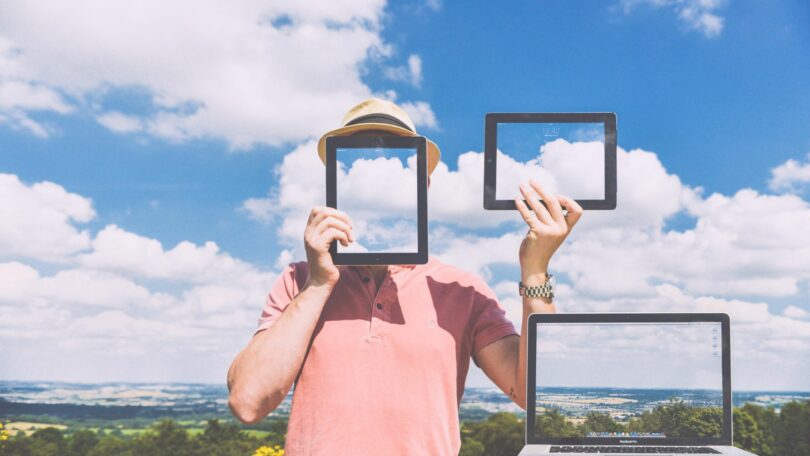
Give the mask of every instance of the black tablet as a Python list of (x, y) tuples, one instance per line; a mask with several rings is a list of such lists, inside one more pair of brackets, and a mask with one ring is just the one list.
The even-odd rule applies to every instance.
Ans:
[(485, 149), (484, 208), (488, 210), (517, 210), (513, 198), (520, 197), (519, 184), (532, 178), (554, 193), (561, 193), (574, 199), (586, 210), (610, 210), (616, 208), (617, 181), (616, 142), (616, 113), (488, 113), (485, 119)]
[(335, 136), (326, 138), (326, 182), (327, 206), (341, 210), (349, 216), (353, 224), (354, 242), (346, 247), (336, 240), (331, 243), (330, 252), (335, 265), (425, 264), (428, 260), (427, 224), (427, 172), (426, 141), (424, 137), (377, 136)]

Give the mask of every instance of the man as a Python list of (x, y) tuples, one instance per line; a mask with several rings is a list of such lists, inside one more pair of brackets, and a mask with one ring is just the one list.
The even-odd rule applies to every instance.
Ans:
[[(426, 265), (334, 266), (328, 250), (332, 240), (347, 246), (354, 241), (351, 218), (340, 210), (318, 206), (310, 212), (304, 236), (307, 261), (290, 264), (278, 278), (268, 296), (256, 334), (234, 360), (228, 372), (229, 406), (233, 414), (243, 423), (256, 423), (277, 407), (295, 383), (285, 448), (287, 455), (456, 455), (460, 448), (458, 412), (470, 359), (512, 400), (525, 410), (526, 320), (530, 313), (556, 312), (550, 297), (523, 297), (523, 326), (519, 337), (494, 294), (482, 279), (431, 257)], [(535, 182), (519, 185), (524, 200), (514, 200), (529, 229), (518, 251), (523, 286), (534, 287), (546, 284), (549, 261), (582, 214), (582, 208), (568, 197), (550, 194)], [(324, 138), (331, 135), (366, 134), (417, 135), (409, 115), (392, 103), (372, 98), (356, 106), (344, 117), (344, 126), (325, 134), (319, 144), (319, 155), (324, 159)], [(431, 173), (440, 159), (437, 146), (428, 142), (428, 168)]]

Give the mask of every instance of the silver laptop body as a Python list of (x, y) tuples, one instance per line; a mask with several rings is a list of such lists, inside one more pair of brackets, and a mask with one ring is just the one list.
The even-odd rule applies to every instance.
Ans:
[(730, 335), (728, 314), (714, 313), (628, 313), (583, 314), (531, 314), (528, 320), (526, 444), (519, 456), (605, 454), (702, 454), (747, 455), (753, 454), (732, 446), (732, 411), (730, 369)]

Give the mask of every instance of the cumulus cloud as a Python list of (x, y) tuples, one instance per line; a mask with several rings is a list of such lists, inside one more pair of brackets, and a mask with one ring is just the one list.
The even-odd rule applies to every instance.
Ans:
[[(314, 206), (325, 205), (325, 167), (318, 157), (314, 140), (299, 146), (287, 154), (274, 172), (277, 184), (269, 190), (266, 197), (249, 198), (240, 205), (239, 210), (256, 220), (266, 223), (275, 223), (279, 240), (295, 257), (303, 254), (301, 239), (309, 212)], [(515, 214), (507, 212), (488, 212), (483, 210), (480, 190), (483, 185), (483, 153), (468, 152), (458, 158), (458, 171), (450, 171), (445, 163), (440, 162), (432, 174), (428, 195), (429, 218), (431, 222), (452, 224), (461, 226), (490, 227), (509, 221), (515, 222), (520, 218)], [(401, 192), (392, 192), (384, 198), (377, 193), (366, 193), (362, 204), (369, 204), (378, 209), (376, 213), (367, 214), (372, 220), (392, 217), (413, 201), (405, 198), (406, 194)], [(394, 177), (385, 173), (385, 180), (376, 188), (406, 188), (413, 183), (411, 175), (405, 172), (397, 172)], [(350, 178), (359, 182), (345, 182), (350, 187), (368, 187), (360, 173), (354, 173)], [(372, 171), (371, 175), (384, 176)], [(378, 162), (382, 164), (393, 164), (393, 162)], [(404, 171), (403, 164), (398, 169)]]
[(143, 129), (142, 121), (137, 117), (124, 114), (120, 112), (111, 111), (96, 117), (96, 120), (103, 126), (116, 133), (128, 133), (140, 131)]
[(717, 37), (722, 33), (725, 23), (725, 18), (716, 13), (725, 2), (722, 0), (621, 0), (621, 5), (625, 13), (629, 13), (639, 5), (643, 4), (650, 5), (654, 7), (663, 7), (671, 9), (682, 24), (683, 24), (689, 29), (698, 31), (708, 38), (713, 38)]
[(400, 104), (403, 110), (405, 110), (411, 118), (417, 127), (423, 127), (432, 130), (438, 130), (440, 127), (435, 114), (429, 104), (424, 101), (418, 101), (414, 102), (405, 102)]
[[(177, 359), (212, 359), (218, 370), (200, 374), (193, 365), (184, 367), (185, 372), (173, 372), (174, 379), (209, 375), (206, 381), (219, 381), (232, 355), (249, 335), (245, 328), (255, 327), (260, 307), (277, 274), (230, 256), (211, 241), (199, 246), (186, 240), (166, 250), (159, 241), (132, 233), (114, 225), (107, 225), (92, 236), (88, 230), (80, 230), (76, 227), (95, 218), (91, 200), (51, 182), (25, 183), (14, 175), (0, 174), (0, 342), (22, 348), (12, 356), (3, 355), (4, 374), (42, 378), (43, 366), (48, 366), (57, 378), (84, 380), (145, 379), (177, 363)], [(169, 345), (173, 354), (161, 357), (146, 375), (139, 360), (144, 355), (165, 352)], [(71, 366), (79, 364), (93, 370), (95, 377), (87, 377), (88, 370), (74, 370)], [(98, 360), (108, 356), (120, 359), (100, 364)], [(91, 353), (94, 360), (81, 359)]]
[[(765, 390), (769, 389), (800, 390), (808, 388), (806, 359), (810, 352), (810, 322), (802, 319), (807, 317), (800, 308), (790, 307), (781, 315), (775, 312), (769, 304), (759, 301), (732, 299), (686, 292), (677, 286), (669, 283), (654, 286), (651, 294), (647, 296), (637, 296), (620, 294), (604, 297), (592, 297), (575, 283), (571, 286), (564, 284), (560, 287), (557, 305), (560, 312), (719, 312), (729, 314), (731, 319), (732, 362), (735, 390)], [(515, 297), (517, 283), (504, 280), (493, 287), (506, 310), (507, 316), (518, 326), (522, 315), (522, 304)], [(607, 346), (616, 342), (608, 339), (597, 338), (592, 332), (586, 335), (592, 347)], [(668, 347), (673, 346), (660, 341), (646, 344), (633, 342), (632, 346), (643, 347), (652, 352), (661, 351), (657, 346)]]
[[(688, 186), (665, 168), (654, 152), (640, 149), (626, 150), (618, 147), (618, 205), (615, 211), (587, 211), (577, 228), (552, 261), (552, 271), (560, 277), (558, 305), (562, 311), (659, 312), (727, 312), (733, 317), (737, 384), (751, 388), (806, 387), (806, 368), (802, 363), (783, 363), (784, 358), (803, 359), (810, 355), (810, 335), (806, 324), (808, 310), (798, 303), (782, 311), (767, 302), (775, 298), (804, 302), (810, 281), (810, 240), (803, 234), (810, 231), (810, 203), (795, 194), (767, 194), (744, 188), (731, 195), (717, 193), (705, 195), (701, 188)], [(517, 249), (526, 231), (521, 219), (512, 211), (483, 211), (481, 199), (483, 154), (470, 151), (459, 156), (454, 170), (440, 162), (430, 179), (430, 252), (446, 262), (481, 275), (492, 284), (510, 318), (519, 328), (523, 305), (515, 298), (516, 284), (507, 278), (517, 277)], [(304, 258), (300, 239), (310, 207), (324, 202), (323, 167), (312, 144), (306, 144), (289, 152), (276, 170), (278, 185), (269, 190), (268, 197), (249, 200), (255, 217), (272, 222), (285, 249), (285, 259)], [(553, 177), (576, 187), (576, 175), (567, 176), (585, 144), (562, 142), (553, 145), (559, 154), (543, 165), (554, 167)], [(391, 188), (405, 188), (406, 166), (402, 164), (386, 175)], [(389, 205), (369, 200), (382, 219), (404, 204), (395, 194)], [(530, 176), (532, 164), (515, 162), (515, 180)], [(766, 366), (785, 375), (754, 376), (757, 366)], [(481, 384), (481, 373), (474, 369), (471, 382)], [(672, 228), (669, 222), (677, 217), (685, 221)]]
[(88, 231), (80, 229), (75, 225), (88, 222), (95, 217), (91, 199), (67, 191), (60, 185), (50, 182), (41, 182), (30, 185), (25, 184), (16, 175), (0, 173), (0, 259), (5, 258), (23, 257), (46, 261), (65, 261), (68, 256), (89, 247), (90, 239)]
[(32, 80), (30, 74), (22, 66), (18, 60), (18, 53), (12, 42), (0, 35), (0, 124), (5, 124), (14, 129), (27, 131), (39, 137), (46, 137), (50, 135), (49, 129), (31, 117), (30, 113), (48, 111), (64, 114), (70, 113), (73, 109), (62, 95), (57, 90)]
[(422, 82), (422, 61), (420, 56), (412, 53), (408, 58), (407, 65), (386, 68), (384, 71), (384, 75), (389, 79), (396, 81), (404, 81), (408, 82), (415, 87), (420, 87)]
[[(359, 2), (351, 0), (315, 2), (229, 2), (227, 6), (211, 1), (160, 2), (153, 0), (125, 5), (89, 0), (59, 4), (38, 0), (6, 2), (0, 24), (0, 122), (47, 137), (49, 130), (31, 117), (31, 112), (44, 111), (66, 114), (77, 109), (89, 109), (101, 124), (117, 133), (142, 132), (172, 141), (184, 141), (197, 138), (221, 138), (237, 149), (260, 144), (277, 145), (311, 138), (335, 126), (347, 108), (376, 93), (361, 80), (364, 73), (387, 64), (393, 51), (381, 36), (384, 1)], [(141, 97), (148, 109), (130, 112), (106, 112), (107, 95), (121, 92)], [(417, 86), (421, 81), (421, 59), (413, 54), (405, 66), (408, 80)], [(436, 124), (427, 103), (415, 103), (422, 125)]]
[(96, 269), (120, 271), (136, 277), (145, 277), (195, 283), (228, 283), (249, 286), (265, 283), (270, 278), (251, 265), (220, 251), (216, 243), (209, 241), (200, 246), (184, 240), (166, 251), (158, 240), (144, 237), (122, 229), (114, 225), (108, 225), (97, 233), (91, 244), (91, 251), (77, 256), (76, 260), (81, 265)]
[[(558, 305), (562, 311), (696, 311), (729, 313), (733, 320), (736, 385), (751, 388), (807, 388), (807, 366), (801, 362), (810, 354), (810, 319), (805, 305), (810, 279), (810, 242), (803, 233), (810, 231), (810, 203), (797, 194), (767, 194), (744, 188), (731, 195), (705, 195), (665, 169), (653, 151), (619, 149), (619, 206), (614, 212), (587, 211), (580, 225), (551, 263), (560, 280)], [(47, 342), (53, 349), (43, 356), (31, 347), (1, 361), (15, 372), (25, 373), (32, 359), (63, 365), (77, 362), (84, 352), (102, 357), (112, 352), (131, 362), (146, 353), (159, 352), (171, 343), (173, 355), (154, 360), (153, 373), (178, 364), (178, 357), (212, 359), (209, 381), (219, 381), (230, 359), (254, 327), (264, 297), (276, 274), (223, 253), (215, 243), (181, 242), (171, 247), (111, 224), (93, 234), (78, 227), (96, 217), (90, 200), (51, 182), (25, 183), (14, 175), (0, 175), (2, 214), (0, 227), (0, 340), (30, 341), (33, 348)], [(492, 284), (511, 320), (520, 326), (521, 304), (514, 296), (515, 287), (517, 248), (526, 230), (514, 212), (486, 212), (481, 207), (483, 157), (478, 151), (459, 155), (455, 171), (440, 163), (431, 179), (431, 252), (442, 260), (485, 276)], [(323, 167), (310, 140), (287, 154), (276, 171), (277, 183), (266, 196), (249, 199), (241, 207), (248, 215), (271, 224), (283, 246), (276, 267), (303, 258), (300, 239), (309, 208), (324, 201)], [(130, 379), (143, 378), (133, 368), (109, 362)], [(674, 229), (667, 222), (676, 216), (692, 222)], [(396, 170), (404, 180), (412, 163), (400, 162)], [(776, 297), (793, 302), (781, 310), (770, 301)], [(42, 261), (55, 262), (56, 270), (46, 271), (37, 264)], [(184, 366), (175, 379), (196, 371), (194, 366)], [(381, 160), (388, 167), (397, 163)]]
[[(806, 268), (810, 261), (810, 241), (802, 234), (810, 230), (810, 204), (798, 196), (762, 194), (750, 189), (743, 189), (730, 196), (717, 193), (704, 197), (702, 189), (688, 186), (664, 168), (655, 153), (638, 149), (627, 151), (618, 147), (618, 208), (614, 211), (588, 211), (564, 250), (555, 259), (556, 265), (571, 277), (580, 289), (599, 296), (620, 294), (653, 295), (656, 282), (669, 281), (692, 293), (731, 296), (793, 296), (800, 292), (810, 275)], [(455, 172), (441, 162), (431, 177), (429, 196), (429, 215), (432, 226), (431, 249), (475, 272), (486, 274), (489, 267), (500, 264), (514, 264), (514, 254), (525, 230), (521, 220), (512, 211), (483, 211), (481, 200), (483, 158), (481, 153), (469, 152), (459, 156)], [(276, 171), (279, 184), (271, 190), (268, 198), (252, 198), (242, 205), (255, 218), (266, 220), (278, 217), (280, 238), (295, 256), (310, 208), (324, 203), (323, 167), (310, 142), (288, 153)], [(576, 173), (566, 172), (576, 168), (577, 147), (587, 148), (588, 143), (554, 142), (559, 154), (551, 154), (548, 167), (558, 179), (569, 180), (568, 187), (576, 185)], [(365, 192), (362, 204), (380, 219), (392, 216), (407, 201), (399, 201), (408, 193), (398, 192), (382, 199), (372, 192)], [(413, 178), (399, 165), (397, 173), (371, 172), (371, 176), (386, 176), (385, 184), (392, 188), (408, 188)], [(528, 177), (537, 164), (515, 162), (514, 181)], [(692, 227), (678, 230), (667, 229), (667, 221), (679, 217), (695, 222)], [(499, 229), (496, 235), (478, 233), (480, 229)], [(353, 174), (345, 176), (367, 182), (372, 178)]]
[[(581, 230), (632, 225), (652, 229), (659, 229), (668, 218), (683, 210), (689, 202), (697, 199), (701, 190), (683, 185), (678, 177), (667, 172), (654, 153), (637, 149), (629, 151), (619, 148), (617, 154), (618, 166), (622, 170), (618, 184), (620, 211), (596, 212), (583, 222)], [(287, 247), (297, 249), (307, 216), (312, 207), (325, 204), (324, 166), (318, 158), (313, 141), (301, 145), (286, 155), (275, 171), (277, 185), (270, 189), (267, 197), (256, 197), (245, 200), (239, 208), (251, 218), (268, 223), (274, 221), (279, 221), (278, 233)], [(482, 199), (484, 157), (481, 152), (466, 152), (458, 156), (455, 170), (450, 170), (446, 163), (440, 162), (432, 174), (428, 195), (429, 220), (433, 224), (448, 225), (464, 229), (489, 229), (501, 226), (521, 227), (523, 223), (518, 214), (512, 211), (484, 211)], [(585, 142), (571, 143), (560, 140), (550, 144), (545, 165), (566, 187), (576, 190), (584, 179), (576, 173), (576, 160), (593, 145)], [(378, 193), (364, 192), (365, 197), (361, 205), (375, 209), (374, 215), (379, 219), (391, 217), (412, 201), (406, 198), (407, 192), (389, 192), (383, 199)], [(369, 176), (385, 176), (385, 181), (376, 188), (409, 188), (413, 183), (413, 177), (400, 166), (399, 172), (391, 173), (376, 168)], [(534, 163), (513, 162), (501, 181), (510, 181), (516, 186), (521, 179), (525, 181), (539, 167)], [(350, 187), (363, 187), (372, 178), (355, 172), (346, 184)], [(431, 244), (441, 237), (431, 236)], [(391, 162), (380, 161), (381, 166)]]
[(803, 320), (810, 319), (810, 312), (793, 305), (788, 305), (784, 310), (782, 314), (788, 318), (801, 319)]
[(795, 192), (810, 184), (810, 152), (805, 156), (805, 160), (803, 163), (794, 159), (790, 159), (771, 170), (771, 177), (768, 184), (770, 189), (774, 191), (780, 192), (784, 191)]

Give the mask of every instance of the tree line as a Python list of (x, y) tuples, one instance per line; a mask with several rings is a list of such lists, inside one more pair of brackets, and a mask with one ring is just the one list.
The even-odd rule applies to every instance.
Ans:
[(549, 409), (536, 416), (535, 434), (539, 436), (562, 437), (584, 437), (592, 433), (612, 432), (663, 433), (666, 437), (677, 438), (720, 437), (722, 433), (723, 410), (718, 407), (707, 407), (691, 406), (673, 397), (667, 404), (663, 404), (632, 418), (626, 424), (615, 421), (608, 413), (590, 412), (581, 424), (576, 425), (570, 421), (557, 409)]
[[(83, 429), (62, 431), (52, 427), (37, 430), (29, 435), (20, 432), (13, 436), (0, 439), (0, 455), (17, 456), (198, 456), (239, 456), (246, 455), (269, 456), (283, 456), (284, 436), (287, 424), (285, 419), (274, 419), (266, 436), (257, 437), (247, 432), (237, 423), (208, 420), (204, 431), (194, 435), (173, 420), (157, 420), (150, 428), (140, 434), (128, 436), (122, 434)], [(735, 445), (761, 456), (810, 456), (810, 401), (794, 402), (784, 405), (778, 414), (774, 408), (748, 404), (733, 410)], [(681, 436), (708, 435), (719, 434), (717, 411), (695, 411), (676, 402), (659, 406), (624, 425), (615, 422), (607, 414), (591, 414), (581, 425), (575, 426), (558, 413), (543, 414), (541, 426), (546, 435), (561, 435), (578, 436), (585, 432), (607, 432), (631, 429), (666, 429)], [(515, 456), (524, 444), (524, 423), (518, 416), (510, 413), (495, 413), (483, 420), (462, 422), (461, 431), (462, 446), (459, 456)]]

